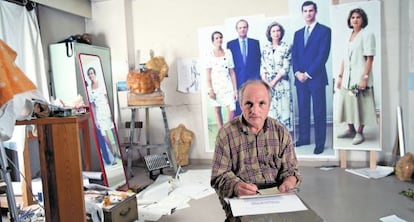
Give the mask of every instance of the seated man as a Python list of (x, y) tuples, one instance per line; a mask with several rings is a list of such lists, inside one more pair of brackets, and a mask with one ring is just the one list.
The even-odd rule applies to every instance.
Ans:
[(233, 217), (229, 204), (225, 202), (224, 198), (247, 195), (255, 195), (258, 189), (267, 188), (277, 186), (280, 192), (286, 192), (294, 188), (299, 185), (302, 179), (297, 167), (297, 160), (292, 138), (287, 128), (275, 120), (268, 116), (270, 104), (271, 92), (269, 86), (261, 80), (252, 80), (245, 83), (241, 88), (239, 97), (242, 114), (225, 124), (219, 131), (216, 140), (213, 160), (211, 180), (211, 185), (216, 191), (227, 217), (226, 221), (240, 221), (239, 217)]

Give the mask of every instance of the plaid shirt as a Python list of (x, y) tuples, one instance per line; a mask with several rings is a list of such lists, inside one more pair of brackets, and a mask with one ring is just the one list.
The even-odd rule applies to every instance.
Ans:
[(283, 181), (283, 179), (289, 176), (296, 176), (299, 185), (302, 179), (297, 167), (297, 160), (291, 136), (287, 128), (282, 125), (275, 120), (269, 117), (266, 120), (262, 129), (259, 133), (255, 134), (250, 131), (243, 117), (241, 116), (225, 124), (219, 131), (216, 139), (215, 150), (212, 166), (211, 185), (217, 192), (221, 200), (225, 197), (233, 197), (235, 193), (235, 187), (238, 182), (242, 181), (257, 184), (259, 187), (268, 185), (279, 186)]

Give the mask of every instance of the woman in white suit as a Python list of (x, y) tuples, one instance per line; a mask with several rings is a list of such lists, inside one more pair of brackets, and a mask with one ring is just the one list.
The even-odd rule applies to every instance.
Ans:
[(371, 33), (366, 32), (364, 29), (368, 24), (368, 18), (364, 10), (359, 7), (350, 11), (348, 18), (348, 27), (352, 29), (348, 44), (347, 51), (341, 65), (340, 72), (337, 78), (336, 86), (340, 91), (337, 120), (341, 123), (348, 123), (348, 129), (341, 133), (337, 134), (337, 138), (353, 138), (352, 144), (357, 145), (363, 142), (365, 139), (363, 134), (364, 126), (368, 124), (377, 124), (375, 109), (373, 86), (373, 77), (372, 68), (376, 50), (375, 41), (375, 36)]

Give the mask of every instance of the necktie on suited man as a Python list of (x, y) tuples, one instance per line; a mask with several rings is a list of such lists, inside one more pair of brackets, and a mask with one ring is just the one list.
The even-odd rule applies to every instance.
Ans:
[(310, 27), (311, 26), (307, 26), (305, 30), (304, 43), (305, 47), (306, 46), (310, 33), (309, 34), (310, 29), (309, 31)]
[(247, 52), (247, 48), (246, 39), (243, 39), (242, 42), (242, 50), (243, 62), (246, 63)]

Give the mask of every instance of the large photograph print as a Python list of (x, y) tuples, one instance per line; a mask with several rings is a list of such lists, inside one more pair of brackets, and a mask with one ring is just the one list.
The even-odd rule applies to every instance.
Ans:
[(349, 4), (336, 5), (331, 7), (331, 11), (332, 15), (331, 19), (333, 30), (333, 37), (335, 44), (332, 44), (332, 51), (334, 76), (335, 80), (334, 113), (334, 149), (361, 150), (370, 150), (381, 151), (381, 132), (380, 128), (381, 122), (381, 22), (380, 10), (381, 6), (379, 1), (370, 1)]
[(295, 132), (294, 137), (297, 156), (304, 158), (330, 158), (336, 155), (333, 149), (332, 133), (333, 117), (333, 106), (332, 55), (331, 44), (335, 41), (332, 36), (331, 22), (329, 18), (330, 14), (330, 1), (326, 1), (318, 0), (311, 2), (289, 0), (290, 28), (292, 35), (292, 75), (293, 83), (292, 92), (294, 100), (295, 126)]
[[(220, 66), (234, 69), (237, 81), (237, 90), (247, 79), (264, 79), (270, 82), (280, 72), (284, 75), (277, 84), (273, 83), (272, 92), (272, 103), (269, 116), (277, 119), (287, 127), (296, 141), (298, 138), (298, 108), (295, 83), (294, 85), (295, 77), (292, 72), (292, 56), (293, 36), (296, 31), (304, 26), (304, 22), (301, 11), (301, 3), (294, 1), (288, 7), (295, 8), (287, 12), (290, 16), (267, 17), (264, 15), (252, 15), (228, 18), (224, 22), (222, 26), (205, 27), (199, 30), (199, 44), (201, 61), (201, 67), (205, 64), (204, 68), (200, 68), (203, 84), (202, 92), (203, 104), (203, 117), (207, 141), (206, 148), (207, 151), (214, 151), (214, 144), (217, 131), (220, 127), (221, 123), (219, 121), (225, 122), (233, 116), (240, 115), (239, 105), (236, 101), (232, 107), (220, 106), (209, 96), (211, 85), (208, 81), (208, 68), (212, 66), (210, 62), (213, 48), (216, 47), (213, 34), (215, 31), (219, 31), (222, 39), (221, 48), (225, 49), (231, 52), (232, 63), (227, 63)], [(238, 22), (242, 19), (247, 21), (247, 61), (242, 61), (243, 53), (237, 42), (239, 34), (238, 29)], [(315, 145), (314, 140), (309, 138), (308, 142), (297, 148), (297, 153), (299, 157), (313, 157)], [(272, 38), (270, 32), (276, 28), (280, 34), (274, 38), (278, 38), (279, 44), (274, 51), (272, 49), (271, 42)], [(322, 156), (333, 156), (334, 152), (332, 148), (332, 140), (328, 139)], [(325, 5), (323, 8), (324, 21), (329, 19), (329, 5)], [(327, 105), (328, 121), (332, 122), (332, 104)], [(327, 86), (325, 91), (330, 92), (330, 97), (332, 97), (332, 89)], [(235, 115), (228, 115), (229, 109)], [(255, 46), (258, 40), (259, 49)], [(309, 137), (313, 130), (309, 129)], [(226, 70), (228, 76), (232, 73)], [(229, 57), (223, 58), (228, 61)], [(327, 101), (332, 101), (332, 99), (327, 99)]]
[[(270, 17), (263, 15), (249, 15), (227, 18), (222, 25), (199, 28), (199, 39), (200, 59), (199, 69), (202, 80), (201, 89), (204, 121), (206, 142), (206, 151), (213, 152), (218, 129), (229, 119), (240, 114), (239, 105), (236, 100), (232, 103), (233, 94), (228, 93), (230, 100), (216, 100), (210, 96), (212, 88), (211, 79), (219, 75), (213, 70), (218, 70), (227, 77), (220, 80), (220, 84), (227, 81), (227, 88), (232, 87), (231, 72), (235, 72), (237, 88), (248, 79), (255, 78), (264, 78), (268, 80), (274, 78), (275, 74), (260, 75), (269, 70), (285, 73), (283, 79), (272, 87), (272, 108), (268, 115), (277, 119), (288, 128), (294, 139), (297, 156), (301, 158), (333, 158), (337, 156), (336, 149), (378, 149), (380, 138), (379, 122), (381, 98), (380, 93), (381, 80), (380, 75), (381, 52), (380, 25), (380, 5), (378, 1), (362, 2), (347, 4), (331, 5), (331, 1), (316, 0), (316, 10), (313, 5), (301, 6), (305, 1), (289, 0), (289, 11), (284, 16)], [(360, 135), (357, 131), (360, 124), (356, 124), (355, 132), (342, 138), (339, 132), (347, 129), (348, 123), (342, 119), (338, 119), (338, 100), (341, 87), (337, 88), (338, 78), (342, 61), (347, 56), (348, 44), (352, 29), (347, 26), (348, 13), (354, 8), (365, 8), (369, 19), (369, 25), (365, 27), (364, 32), (374, 33), (375, 39), (375, 54), (372, 66), (372, 76), (369, 76), (369, 86), (375, 106), (374, 117), (378, 123), (373, 125), (366, 125), (362, 133), (363, 138), (361, 143)], [(244, 72), (238, 68), (243, 62), (243, 45), (234, 44), (239, 35), (236, 24), (241, 18), (248, 22), (247, 31), (248, 43), (246, 67), (256, 65), (257, 50), (252, 42), (256, 39), (259, 43), (260, 70), (258, 74), (252, 71)], [(273, 29), (277, 29), (283, 34), (279, 36), (279, 46), (275, 48), (269, 47), (270, 42), (267, 35)], [(307, 22), (312, 11), (316, 22), (307, 30)], [(222, 48), (226, 55), (215, 55), (213, 50), (218, 47)], [(308, 75), (306, 82), (300, 82), (301, 74)], [(364, 98), (369, 95), (361, 90), (359, 96)], [(352, 144), (356, 135), (355, 141), (359, 144)], [(344, 72), (342, 76), (350, 76)], [(365, 77), (361, 72), (360, 77)], [(306, 31), (310, 31), (306, 37)]]
[[(205, 129), (205, 138), (208, 138), (206, 144), (206, 151), (213, 152), (216, 136), (219, 128), (229, 120), (237, 116), (241, 113), (237, 98), (238, 94), (237, 90), (247, 78), (241, 78), (247, 74), (240, 74), (240, 66), (244, 66), (245, 63), (253, 64), (258, 67), (260, 66), (260, 38), (265, 39), (264, 33), (266, 28), (265, 19), (265, 15), (252, 15), (254, 16), (236, 17), (229, 18), (224, 21), (223, 25), (200, 28), (198, 37), (200, 50), (199, 69), (202, 83), (201, 88), (203, 112), (203, 118)], [(236, 23), (241, 19), (245, 19), (248, 23), (248, 38), (253, 39), (255, 43), (247, 42), (249, 48), (254, 43), (254, 51), (252, 46), (246, 57), (248, 61), (242, 61), (241, 53), (234, 53), (228, 46), (237, 39)], [(255, 73), (250, 72), (251, 75), (259, 76), (259, 67)], [(222, 49), (222, 54), (216, 54), (218, 49)]]

